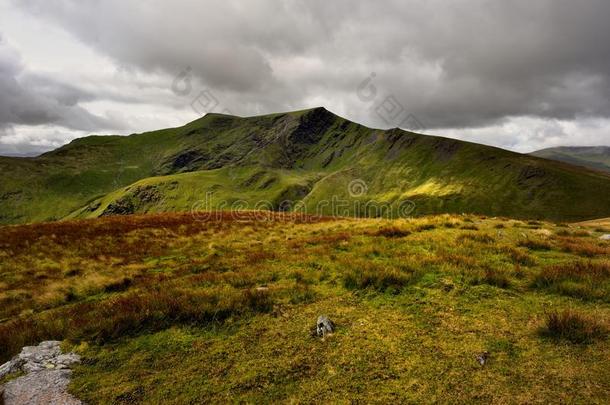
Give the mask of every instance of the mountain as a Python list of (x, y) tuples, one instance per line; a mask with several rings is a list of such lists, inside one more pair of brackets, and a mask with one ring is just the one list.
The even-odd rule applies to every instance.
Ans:
[(544, 149), (531, 153), (531, 155), (543, 158), (560, 161), (576, 165), (590, 168), (607, 172), (610, 172), (610, 146), (597, 146), (595, 147), (560, 147)]
[(33, 158), (0, 157), (0, 223), (14, 223), (137, 213), (228, 208), (234, 203), (243, 208), (295, 209), (284, 201), (300, 201), (300, 207), (308, 212), (329, 215), (378, 215), (382, 204), (392, 216), (399, 216), (406, 202), (415, 215), (439, 213), (477, 213), (495, 216), (573, 221), (610, 216), (610, 175), (567, 164), (457, 140), (411, 133), (399, 129), (381, 130), (368, 128), (335, 115), (323, 108), (245, 118), (219, 114), (209, 114), (182, 127), (125, 136), (94, 136), (78, 139), (58, 149)]

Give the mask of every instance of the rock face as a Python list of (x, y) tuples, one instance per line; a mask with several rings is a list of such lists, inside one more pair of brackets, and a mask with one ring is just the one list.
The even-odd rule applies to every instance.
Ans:
[(11, 360), (0, 367), (0, 378), (9, 373), (21, 371), (27, 373), (26, 375), (10, 381), (0, 388), (0, 392), (4, 389), (3, 398), (0, 398), (0, 404), (4, 400), (4, 405), (28, 404), (32, 405), (45, 404), (70, 405), (82, 404), (79, 400), (67, 393), (67, 387), (69, 383), (71, 374), (70, 365), (80, 362), (80, 357), (74, 353), (62, 354), (59, 341), (46, 341), (37, 346), (24, 347), (21, 353)]
[(327, 317), (329, 316), (322, 315), (318, 317), (316, 329), (316, 333), (318, 337), (323, 337), (326, 335), (334, 332), (334, 325), (332, 321)]

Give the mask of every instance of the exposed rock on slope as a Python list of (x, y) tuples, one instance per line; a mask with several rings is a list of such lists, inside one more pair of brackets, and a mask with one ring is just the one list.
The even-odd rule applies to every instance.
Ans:
[(50, 404), (59, 405), (77, 405), (82, 403), (68, 393), (67, 389), (70, 379), (71, 371), (68, 366), (80, 362), (79, 356), (73, 353), (62, 354), (59, 341), (46, 341), (37, 346), (24, 347), (21, 353), (12, 360), (0, 367), (0, 378), (7, 374), (17, 372), (23, 372), (27, 374), (6, 383), (0, 390), (3, 394), (4, 405), (46, 405)]

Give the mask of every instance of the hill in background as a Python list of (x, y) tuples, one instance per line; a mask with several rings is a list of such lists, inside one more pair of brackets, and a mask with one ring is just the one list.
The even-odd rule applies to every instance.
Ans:
[[(382, 130), (368, 128), (337, 116), (323, 108), (245, 118), (218, 114), (209, 114), (184, 126), (128, 136), (92, 136), (76, 140), (65, 146), (35, 158), (0, 158), (0, 223), (20, 223), (71, 218), (84, 218), (120, 214), (220, 209), (236, 204), (244, 208), (265, 208), (273, 210), (293, 210), (295, 206), (283, 202), (296, 200), (311, 214), (373, 216), (380, 214), (364, 205), (371, 200), (388, 208), (395, 217), (406, 202), (415, 207), (414, 215), (442, 213), (475, 213), (498, 216), (573, 221), (610, 216), (610, 175), (562, 163), (452, 139), (416, 134), (398, 129)], [(341, 208), (332, 205), (331, 201), (341, 201)]]
[(606, 146), (597, 146), (595, 147), (560, 147), (544, 149), (531, 153), (531, 155), (543, 158), (560, 161), (576, 165), (590, 168), (607, 172), (610, 172), (610, 147)]

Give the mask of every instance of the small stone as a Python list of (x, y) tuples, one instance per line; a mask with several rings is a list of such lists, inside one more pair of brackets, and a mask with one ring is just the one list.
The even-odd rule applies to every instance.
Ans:
[(476, 356), (476, 358), (480, 365), (483, 366), (485, 365), (489, 357), (489, 354), (486, 350), (485, 352), (481, 353)]
[(610, 234), (605, 234), (599, 237), (601, 238), (598, 239), (606, 241), (610, 241)]
[(319, 316), (317, 320), (316, 333), (318, 337), (324, 337), (325, 335), (333, 333), (335, 328), (334, 323), (330, 320), (328, 316), (322, 315), (320, 316)]

